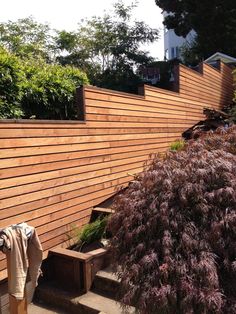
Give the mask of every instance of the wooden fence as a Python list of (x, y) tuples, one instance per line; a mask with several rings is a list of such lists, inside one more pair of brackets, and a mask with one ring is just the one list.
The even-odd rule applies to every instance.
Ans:
[[(203, 118), (202, 109), (206, 107), (219, 109), (224, 105), (231, 102), (233, 93), (231, 69), (222, 63), (219, 71), (203, 63), (202, 74), (183, 66), (179, 67), (179, 92), (172, 92), (148, 86), (144, 86), (144, 96), (128, 94), (87, 86), (78, 91), (79, 107), (80, 114), (84, 121), (13, 121), (0, 121), (0, 228), (24, 221), (36, 227), (42, 243), (45, 257), (50, 248), (68, 245), (67, 237), (72, 225), (81, 226), (89, 221), (92, 208), (112, 195), (117, 187), (127, 184), (133, 177), (128, 174), (141, 172), (144, 163), (150, 153), (166, 151), (172, 141), (180, 137), (183, 131), (187, 129)], [(0, 255), (0, 279), (6, 278), (6, 263), (3, 255)]]

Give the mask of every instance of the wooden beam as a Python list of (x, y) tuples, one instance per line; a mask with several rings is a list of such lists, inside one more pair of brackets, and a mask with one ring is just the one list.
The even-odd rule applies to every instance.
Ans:
[(113, 209), (109, 208), (96, 207), (91, 210), (97, 212), (102, 213), (106, 213), (110, 214), (115, 212)]

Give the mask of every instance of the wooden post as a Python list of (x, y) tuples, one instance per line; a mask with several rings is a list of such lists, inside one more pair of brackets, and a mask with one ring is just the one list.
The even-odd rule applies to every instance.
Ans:
[[(10, 314), (27, 314), (27, 303), (26, 292), (26, 288), (25, 290), (25, 294), (23, 299), (21, 300), (16, 299), (15, 297), (9, 294), (9, 306)], [(12, 275), (10, 271), (10, 259), (8, 255), (6, 253), (7, 258), (7, 262), (8, 278), (8, 282), (12, 281), (11, 280), (11, 275)]]
[(9, 294), (9, 304), (10, 314), (27, 314), (27, 301), (25, 297), (24, 298), (23, 300), (18, 300), (13, 296)]
[(85, 293), (86, 293), (90, 290), (92, 283), (92, 262), (91, 260), (87, 260), (87, 262), (86, 260), (83, 266), (84, 267), (83, 270), (83, 275), (84, 285)]

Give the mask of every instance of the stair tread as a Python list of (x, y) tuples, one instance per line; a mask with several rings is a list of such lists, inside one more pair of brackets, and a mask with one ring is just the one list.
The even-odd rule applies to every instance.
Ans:
[(123, 314), (121, 313), (134, 314), (135, 312), (135, 307), (128, 307), (124, 311), (120, 305), (120, 303), (108, 297), (98, 294), (95, 292), (89, 291), (83, 295), (79, 295), (75, 292), (70, 291), (61, 289), (55, 286), (55, 283), (47, 283), (39, 286), (37, 289), (46, 291), (45, 292), (49, 295), (51, 300), (55, 298), (63, 299), (66, 304), (70, 304), (76, 307), (80, 305), (86, 308), (89, 308), (93, 310), (91, 313), (97, 312), (99, 313), (101, 312), (107, 314)]
[(29, 311), (26, 313), (31, 314), (66, 314), (66, 312), (58, 309), (58, 308), (53, 307), (49, 307), (43, 304), (37, 303), (31, 303), (30, 305), (29, 303), (27, 310)]
[(104, 296), (102, 296), (93, 292), (90, 291), (85, 294), (79, 297), (78, 298), (78, 302), (88, 307), (93, 308), (101, 312), (105, 312), (107, 314), (116, 314), (127, 313), (132, 314), (130, 313), (135, 313), (135, 311), (134, 307), (128, 307), (125, 311), (121, 308), (120, 303), (113, 300)]
[(101, 278), (101, 277), (106, 279), (118, 282), (120, 282), (120, 280), (117, 276), (116, 273), (111, 270), (103, 269), (105, 270), (101, 270), (97, 272), (96, 276)]

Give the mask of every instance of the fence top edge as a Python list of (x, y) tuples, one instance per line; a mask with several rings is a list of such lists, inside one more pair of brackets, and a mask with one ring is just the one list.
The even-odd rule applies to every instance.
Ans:
[(5, 124), (83, 124), (87, 123), (85, 121), (77, 120), (46, 120), (34, 119), (36, 120), (28, 119), (0, 119), (0, 123)]

